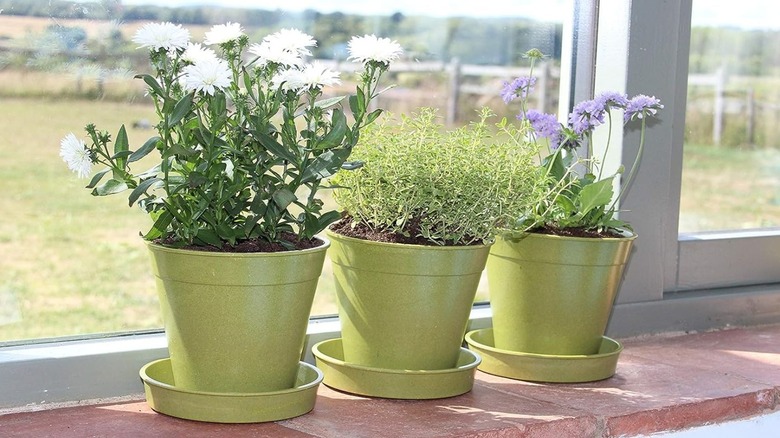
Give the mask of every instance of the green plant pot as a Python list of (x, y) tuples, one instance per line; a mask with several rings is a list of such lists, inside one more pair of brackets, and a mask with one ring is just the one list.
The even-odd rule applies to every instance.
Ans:
[(410, 245), (377, 242), (347, 237), (328, 230), (327, 234), (331, 241), (330, 256), (333, 266), (341, 328), (344, 361), (362, 366), (385, 369), (422, 370), (437, 370), (453, 368), (457, 366), (464, 334), (476, 291), (489, 251), (489, 245), (451, 247)]
[(258, 393), (290, 389), (295, 385), (310, 312), (317, 283), (329, 244), (327, 240), (323, 246), (306, 250), (271, 253), (222, 253), (173, 249), (149, 243), (169, 349), (174, 385), (185, 390), (218, 393)]
[(528, 233), (519, 238), (497, 237), (487, 264), (487, 272), (492, 312), (494, 347), (505, 350), (528, 353), (563, 355), (595, 355), (599, 350), (635, 235), (628, 235), (624, 238), (577, 238)]

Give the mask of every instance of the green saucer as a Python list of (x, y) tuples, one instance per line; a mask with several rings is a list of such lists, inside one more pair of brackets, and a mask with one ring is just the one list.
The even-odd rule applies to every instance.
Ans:
[(315, 404), (317, 389), (324, 376), (316, 367), (300, 361), (296, 386), (292, 389), (262, 393), (220, 393), (186, 390), (175, 386), (169, 358), (153, 361), (141, 368), (140, 375), (144, 385), (148, 405), (155, 411), (175, 417), (192, 420), (221, 423), (247, 423), (277, 421), (302, 415), (312, 410)]
[(313, 352), (317, 365), (324, 373), (324, 384), (332, 388), (357, 395), (396, 399), (433, 399), (457, 396), (470, 391), (473, 387), (475, 371), (481, 360), (477, 354), (462, 347), (456, 368), (436, 370), (406, 370), (374, 368), (348, 363), (343, 360), (342, 340), (339, 338), (323, 341), (313, 346)]
[(619, 355), (623, 348), (619, 342), (607, 337), (603, 337), (599, 352), (592, 355), (551, 355), (527, 353), (504, 350), (495, 348), (493, 338), (493, 328), (470, 331), (466, 336), (466, 341), (470, 349), (477, 351), (483, 358), (478, 370), (491, 374), (518, 380), (557, 383), (578, 383), (602, 380), (613, 376), (615, 372)]

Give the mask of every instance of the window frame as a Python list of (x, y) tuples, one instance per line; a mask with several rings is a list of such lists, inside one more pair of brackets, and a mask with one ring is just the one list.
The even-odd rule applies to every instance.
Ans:
[[(622, 218), (633, 224), (638, 236), (607, 333), (615, 338), (665, 331), (700, 330), (733, 325), (761, 324), (780, 321), (780, 251), (780, 229), (701, 234), (678, 234), (678, 223), (692, 0), (573, 0), (573, 10), (580, 14), (564, 37), (563, 59), (570, 63), (574, 86), (561, 93), (561, 112), (566, 113), (571, 103), (592, 96), (593, 92), (609, 89), (633, 94), (654, 93), (666, 106), (658, 123), (648, 127), (646, 153), (636, 179), (623, 204)], [(47, 342), (0, 347), (0, 414), (12, 410), (33, 410), (52, 403), (78, 403), (82, 401), (118, 397), (140, 397), (143, 390), (137, 371), (145, 363), (168, 355), (163, 332), (156, 332), (71, 340), (57, 339)], [(311, 319), (303, 359), (312, 362), (310, 348), (314, 343), (339, 336), (337, 317)], [(622, 148), (617, 148), (615, 159), (629, 166), (638, 149), (638, 132), (628, 132)], [(490, 324), (489, 304), (477, 304), (472, 311), (469, 329), (483, 328)]]

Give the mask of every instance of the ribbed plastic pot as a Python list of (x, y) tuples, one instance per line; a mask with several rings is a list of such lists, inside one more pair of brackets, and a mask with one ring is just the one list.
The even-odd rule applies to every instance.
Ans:
[(635, 235), (626, 233), (626, 238), (580, 238), (528, 233), (519, 238), (498, 236), (491, 250), (487, 265), (487, 272), (492, 314), (495, 348), (527, 353), (565, 355), (586, 355), (598, 353)]
[(375, 368), (414, 370), (431, 370), (456, 368), (470, 312), (479, 282), (489, 251), (490, 245), (458, 246), (424, 246), (377, 242), (347, 237), (328, 230), (327, 234), (332, 243), (330, 251), (334, 274), (341, 327), (344, 362)]
[(329, 242), (313, 249), (271, 253), (224, 253), (175, 249), (148, 243), (163, 316), (175, 386), (186, 390), (231, 393), (257, 393), (290, 389), (295, 385), (313, 299)]

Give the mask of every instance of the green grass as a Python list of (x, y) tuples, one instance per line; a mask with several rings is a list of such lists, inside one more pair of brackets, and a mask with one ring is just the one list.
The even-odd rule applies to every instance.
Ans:
[(692, 144), (686, 144), (684, 148), (684, 168), (681, 187), (681, 203), (680, 232), (738, 229), (780, 226), (780, 151), (773, 149), (744, 149)]

